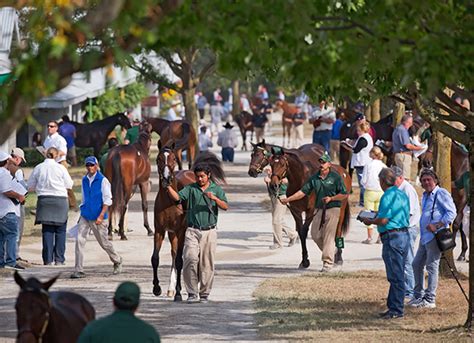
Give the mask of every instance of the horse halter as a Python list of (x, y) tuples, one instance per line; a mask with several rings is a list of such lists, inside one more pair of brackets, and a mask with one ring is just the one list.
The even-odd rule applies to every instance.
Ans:
[(280, 176), (274, 173), (272, 167), (272, 172), (271, 177), (276, 176), (280, 181), (284, 179), (286, 176), (288, 172), (289, 167), (289, 163), (287, 157), (283, 155), (282, 155), (272, 160), (275, 162), (279, 162), (279, 160), (282, 160), (284, 162), (285, 166), (283, 174)]
[(21, 291), (24, 292), (35, 292), (39, 291), (39, 293), (45, 295), (47, 300), (47, 310), (45, 314), (45, 320), (42, 326), (39, 334), (37, 334), (31, 329), (31, 325), (25, 328), (18, 329), (17, 340), (24, 334), (28, 333), (34, 336), (38, 342), (38, 343), (42, 343), (43, 339), (43, 337), (49, 324), (51, 307), (52, 307), (51, 300), (49, 296), (48, 292), (43, 289), (27, 288)]
[(272, 155), (270, 152), (263, 148), (258, 146), (258, 147), (255, 148), (262, 151), (263, 157), (262, 162), (261, 160), (259, 164), (250, 164), (250, 167), (253, 167), (259, 173), (261, 173), (263, 171), (263, 167), (269, 164), (270, 161), (269, 160)]
[[(168, 157), (171, 150), (166, 149), (164, 150), (165, 162), (164, 160), (165, 165), (164, 168), (163, 173), (159, 173), (160, 186), (161, 185), (165, 184), (163, 183), (164, 181), (168, 183), (170, 183), (174, 178), (174, 174), (168, 164)], [(166, 168), (169, 173), (169, 174), (166, 178), (165, 174)]]

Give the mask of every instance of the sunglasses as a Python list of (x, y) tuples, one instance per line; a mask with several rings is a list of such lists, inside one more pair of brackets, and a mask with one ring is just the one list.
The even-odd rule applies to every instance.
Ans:
[(54, 128), (58, 126), (55, 125), (48, 125), (48, 128)]
[(95, 164), (86, 164), (86, 167), (91, 167), (95, 166)]

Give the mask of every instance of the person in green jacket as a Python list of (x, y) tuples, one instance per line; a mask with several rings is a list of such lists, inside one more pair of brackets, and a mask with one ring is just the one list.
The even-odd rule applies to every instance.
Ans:
[(139, 305), (140, 293), (139, 287), (136, 283), (127, 281), (120, 284), (116, 290), (113, 300), (115, 311), (111, 314), (103, 318), (92, 321), (83, 330), (78, 340), (78, 343), (116, 343), (143, 342), (156, 343), (160, 342), (160, 336), (154, 327), (142, 320), (136, 317), (135, 313)]

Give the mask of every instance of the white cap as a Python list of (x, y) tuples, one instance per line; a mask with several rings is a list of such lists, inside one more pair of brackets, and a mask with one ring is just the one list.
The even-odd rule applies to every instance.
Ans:
[(2, 151), (0, 151), (0, 162), (3, 162), (11, 158), (11, 155), (8, 154)]

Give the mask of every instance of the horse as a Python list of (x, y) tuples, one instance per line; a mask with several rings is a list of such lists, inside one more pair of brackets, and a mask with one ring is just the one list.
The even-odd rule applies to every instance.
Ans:
[[(290, 147), (290, 145), (292, 126), (293, 128), (293, 117), (297, 112), (296, 106), (290, 104), (285, 101), (281, 100), (276, 100), (274, 107), (276, 111), (283, 110), (282, 119), (283, 137), (283, 141), (282, 146)], [(285, 138), (286, 140), (286, 146), (285, 143)]]
[(111, 184), (113, 201), (110, 211), (109, 226), (108, 231), (111, 238), (112, 230), (113, 216), (119, 215), (119, 233), (122, 240), (127, 240), (124, 230), (124, 216), (129, 202), (133, 194), (134, 185), (139, 185), (141, 196), (141, 202), (144, 219), (144, 224), (149, 236), (153, 235), (148, 222), (148, 209), (147, 196), (150, 191), (150, 184), (149, 180), (151, 172), (151, 167), (149, 157), (149, 151), (151, 144), (150, 134), (146, 132), (141, 132), (136, 143), (129, 145), (123, 145), (117, 146), (111, 149), (107, 158), (106, 164), (105, 175)]
[(169, 121), (165, 119), (148, 117), (144, 119), (150, 124), (151, 124), (152, 130), (160, 135), (160, 139), (164, 145), (173, 141), (175, 142), (175, 150), (177, 154), (177, 161), (179, 170), (183, 170), (182, 163), (182, 151), (187, 149), (188, 166), (190, 170), (192, 166), (192, 162), (195, 158), (196, 154), (197, 137), (196, 132), (192, 125), (188, 121), (184, 120)]
[(75, 145), (78, 147), (93, 147), (95, 157), (99, 158), (100, 151), (107, 141), (108, 137), (114, 128), (119, 125), (128, 129), (131, 127), (130, 122), (126, 115), (122, 113), (120, 113), (101, 120), (83, 124), (81, 123), (70, 121), (76, 127), (76, 132)]
[[(172, 143), (167, 146), (162, 146), (160, 141), (158, 142), (159, 152), (157, 159), (157, 167), (160, 181), (159, 190), (155, 200), (154, 213), (154, 224), (155, 228), (154, 239), (154, 247), (151, 262), (153, 270), (153, 294), (157, 296), (161, 295), (162, 290), (159, 284), (158, 274), (159, 258), (159, 254), (166, 232), (168, 232), (168, 236), (171, 244), (172, 260), (172, 268), (171, 279), (168, 291), (168, 297), (174, 293), (174, 301), (182, 301), (181, 290), (181, 271), (183, 267), (183, 260), (182, 256), (184, 244), (184, 239), (187, 226), (186, 217), (182, 205), (177, 205), (175, 201), (169, 197), (167, 186), (170, 185), (177, 191), (181, 190), (184, 186), (195, 182), (195, 175), (191, 170), (174, 172), (177, 162), (177, 157)], [(225, 183), (225, 175), (220, 161), (213, 153), (207, 152), (201, 152), (194, 162), (195, 167), (203, 162), (211, 167), (211, 179), (215, 182)]]
[(17, 342), (40, 342), (63, 343), (76, 342), (87, 323), (95, 319), (95, 310), (88, 300), (80, 295), (71, 292), (59, 291), (50, 292), (49, 289), (59, 277), (57, 276), (46, 282), (42, 283), (37, 279), (32, 277), (27, 280), (23, 279), (17, 271), (14, 274), (14, 279), (20, 288), (20, 292), (17, 298), (15, 306), (17, 317)]
[[(287, 197), (288, 197), (300, 190), (306, 181), (319, 170), (320, 165), (319, 160), (320, 155), (314, 157), (318, 165), (317, 170), (312, 164), (303, 161), (299, 156), (298, 152), (287, 150), (281, 148), (281, 154), (277, 155), (274, 154), (270, 160), (270, 164), (272, 171), (270, 186), (273, 190), (277, 192), (282, 179), (286, 177), (288, 181)], [(315, 200), (315, 194), (313, 191), (310, 195), (293, 202), (288, 206), (296, 224), (296, 228), (299, 235), (302, 248), (302, 260), (299, 266), (301, 268), (308, 268), (310, 264), (306, 243), (309, 227), (316, 213)], [(342, 237), (347, 234), (349, 229), (350, 215), (350, 208), (348, 199), (342, 201), (339, 219), (336, 231), (336, 237)], [(340, 175), (345, 185), (347, 192), (350, 193), (352, 181), (345, 169), (337, 165), (331, 165), (331, 169)], [(334, 260), (335, 264), (342, 265), (343, 261), (342, 256), (342, 248), (338, 248)], [(306, 213), (304, 223), (302, 213)]]
[(236, 115), (235, 121), (239, 127), (239, 129), (241, 133), (243, 142), (242, 149), (243, 151), (247, 151), (246, 139), (247, 137), (247, 132), (251, 132), (250, 142), (251, 140), (252, 142), (253, 138), (254, 131), (253, 120), (252, 122), (253, 115), (250, 113), (246, 111), (242, 111), (237, 117)]

